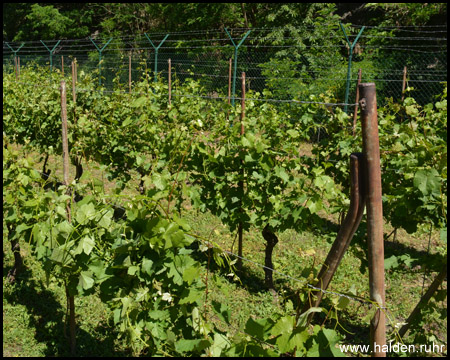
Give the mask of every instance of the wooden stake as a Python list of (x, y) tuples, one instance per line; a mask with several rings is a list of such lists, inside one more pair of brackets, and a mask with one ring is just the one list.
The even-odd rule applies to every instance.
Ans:
[(61, 56), (62, 68), (62, 77), (64, 77), (64, 60), (63, 56)]
[(353, 136), (355, 136), (356, 132), (357, 113), (358, 109), (359, 95), (359, 86), (361, 82), (361, 69), (359, 69), (358, 72), (358, 80), (356, 90), (356, 102), (354, 102), (358, 105), (355, 105), (353, 120)]
[[(62, 136), (63, 158), (63, 182), (65, 186), (69, 185), (69, 156), (68, 147), (67, 124), (67, 112), (66, 89), (66, 85), (64, 79), (61, 82), (61, 107), (62, 129)], [(74, 296), (70, 295), (68, 287), (66, 285), (66, 295), (68, 299), (69, 307), (69, 316), (70, 338), (70, 343), (71, 355), (75, 355), (76, 345), (76, 330), (75, 315)], [(71, 222), (70, 202), (70, 198), (67, 203), (66, 211), (68, 216), (68, 221)]]
[(363, 141), (363, 151), (366, 161), (366, 177), (367, 183), (366, 187), (367, 191), (366, 195), (367, 203), (367, 230), (370, 296), (371, 300), (377, 303), (379, 307), (371, 321), (370, 331), (371, 335), (371, 340), (370, 344), (375, 357), (385, 357), (387, 353), (381, 350), (386, 344), (385, 311), (380, 307), (385, 307), (384, 259), (383, 219), (380, 156), (378, 128), (376, 94), (375, 83), (361, 83), (359, 87), (361, 98), (359, 103), (361, 108), (362, 133)]
[(15, 56), (14, 59), (14, 68), (16, 76), (16, 81), (18, 81), (19, 80), (18, 75), (18, 63), (17, 56)]
[(169, 100), (169, 105), (171, 105), (171, 60), (169, 57), (168, 62), (168, 84)]
[[(238, 228), (238, 257), (236, 265), (238, 270), (242, 270), (243, 236), (243, 225), (240, 221)], [(242, 74), (242, 88), (241, 111), (240, 122), (241, 128), (241, 132), (240, 130), (241, 138), (244, 134), (244, 123), (243, 123), (245, 116), (245, 71)], [(244, 196), (244, 180), (243, 182), (244, 176), (244, 165), (241, 161), (242, 168), (241, 171), (241, 175), (242, 179), (238, 185), (242, 192), (242, 196)], [(243, 211), (242, 206), (240, 209), (241, 213)], [(241, 201), (242, 204), (242, 198)]]
[(72, 88), (73, 102), (75, 105), (76, 101), (76, 64), (73, 60), (71, 64), (72, 70)]
[(242, 72), (242, 90), (241, 109), (241, 136), (244, 135), (244, 123), (243, 123), (245, 116), (245, 90), (246, 92), (245, 85), (245, 72)]
[(67, 122), (66, 89), (66, 85), (64, 79), (61, 82), (61, 106), (62, 128), (62, 136), (63, 158), (63, 168), (64, 184), (67, 185), (69, 184), (69, 158), (68, 145), (67, 126)]
[(132, 89), (131, 88), (131, 55), (129, 55), (129, 93), (131, 94)]
[(77, 83), (77, 67), (78, 67), (76, 58), (74, 58), (75, 68), (75, 80)]
[(228, 91), (228, 104), (230, 104), (231, 98), (231, 85), (232, 69), (232, 60), (230, 57), (229, 62), (229, 74)]
[(406, 87), (407, 68), (405, 65), (403, 73), (402, 90), (402, 95), (401, 100), (403, 103), (404, 98), (404, 94)]

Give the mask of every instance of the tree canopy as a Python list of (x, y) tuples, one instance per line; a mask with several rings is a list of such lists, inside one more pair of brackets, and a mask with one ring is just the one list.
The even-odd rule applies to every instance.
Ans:
[(250, 28), (299, 27), (306, 24), (325, 24), (335, 19), (356, 24), (376, 26), (421, 26), (446, 24), (447, 10), (447, 3), (271, 3), (50, 3), (3, 3), (3, 40), (8, 42), (80, 38), (84, 38), (96, 33), (103, 33), (109, 36), (128, 36), (141, 33), (205, 30), (229, 28)]

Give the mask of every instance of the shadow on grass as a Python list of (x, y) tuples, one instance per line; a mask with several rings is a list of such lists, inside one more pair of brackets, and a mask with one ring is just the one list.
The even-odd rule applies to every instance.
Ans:
[[(44, 284), (35, 280), (31, 271), (24, 267), (14, 283), (9, 290), (4, 291), (3, 298), (12, 305), (19, 304), (26, 307), (29, 318), (29, 327), (35, 330), (35, 341), (45, 344), (46, 348), (43, 355), (46, 356), (71, 356), (70, 351), (69, 339), (65, 337), (64, 330), (65, 314), (66, 310), (60, 303), (52, 291), (46, 290)], [(114, 346), (114, 341), (118, 337), (118, 333), (112, 327), (105, 324), (99, 323), (95, 328), (92, 334), (88, 333), (84, 330), (77, 327), (77, 347), (76, 356), (129, 356), (130, 354), (116, 350)], [(5, 277), (10, 267), (3, 265), (3, 276)], [(79, 308), (77, 316), (82, 317), (82, 309)], [(69, 333), (69, 329), (67, 325), (67, 336)]]
[[(429, 254), (427, 250), (419, 250), (411, 246), (394, 241), (386, 240), (384, 242), (384, 256), (386, 260), (392, 256), (399, 256), (408, 255), (412, 262), (406, 266), (397, 266), (390, 271), (401, 273), (407, 273), (418, 272), (412, 269), (418, 265), (420, 265), (419, 272), (423, 273), (424, 267), (428, 273), (429, 271), (439, 272), (445, 261), (447, 261), (445, 255), (438, 253), (432, 253), (432, 248)], [(367, 226), (366, 222), (362, 222), (356, 232), (349, 249), (355, 257), (361, 260), (360, 272), (363, 274), (368, 271), (367, 248)], [(355, 246), (359, 244), (359, 248)]]

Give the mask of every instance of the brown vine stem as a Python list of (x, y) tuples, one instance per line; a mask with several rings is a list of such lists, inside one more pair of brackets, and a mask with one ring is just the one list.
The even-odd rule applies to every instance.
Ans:
[(178, 178), (180, 170), (188, 151), (190, 148), (194, 139), (196, 138), (198, 134), (196, 136), (192, 138), (187, 148), (184, 153), (180, 163), (178, 167), (175, 182), (171, 188), (171, 190), (169, 194), (168, 201), (167, 214), (171, 213), (170, 212), (170, 205), (172, 197), (172, 194), (176, 184), (178, 183)]
[(204, 307), (205, 315), (204, 313), (205, 319), (205, 321), (207, 321), (208, 307), (207, 308), (208, 289), (208, 282), (210, 263), (211, 253), (211, 249), (212, 247), (208, 241), (208, 259), (207, 270), (205, 280), (205, 287), (206, 285), (205, 292), (205, 300)]

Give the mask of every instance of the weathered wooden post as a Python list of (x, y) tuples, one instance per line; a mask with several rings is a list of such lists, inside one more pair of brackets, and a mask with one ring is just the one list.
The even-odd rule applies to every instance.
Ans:
[(64, 79), (61, 82), (61, 106), (62, 128), (62, 138), (63, 160), (63, 167), (64, 185), (68, 186), (69, 182), (69, 157), (68, 146), (67, 123), (67, 109), (66, 102), (67, 104), (66, 97), (66, 85)]
[(14, 66), (16, 78), (16, 82), (17, 81), (19, 80), (18, 75), (18, 63), (17, 56), (15, 56), (14, 59)]
[(356, 134), (356, 130), (357, 114), (358, 110), (359, 94), (359, 86), (361, 82), (361, 78), (362, 72), (360, 68), (358, 71), (358, 80), (356, 90), (356, 99), (355, 103), (356, 103), (354, 110), (353, 123), (353, 136), (357, 135)]
[[(74, 106), (73, 109), (73, 114), (74, 116), (73, 123), (75, 127), (77, 123), (76, 104), (76, 93), (77, 71), (77, 67), (76, 58), (72, 61), (71, 65), (72, 69), (72, 93)], [(79, 157), (75, 156), (74, 162), (76, 169), (75, 179), (78, 180), (82, 177), (83, 170), (81, 162), (81, 156)], [(75, 137), (75, 133), (74, 136)]]
[(366, 162), (366, 175), (367, 225), (368, 252), (370, 293), (371, 300), (377, 303), (378, 308), (371, 322), (370, 330), (371, 336), (371, 346), (373, 351), (373, 355), (377, 357), (385, 357), (387, 352), (381, 351), (386, 344), (386, 338), (385, 315), (384, 311), (385, 303), (384, 262), (384, 250), (383, 227), (381, 171), (380, 166), (380, 154), (377, 115), (376, 90), (374, 83), (361, 83), (359, 87), (361, 98), (359, 102), (361, 113), (363, 145), (363, 152)]
[(73, 102), (75, 105), (76, 101), (76, 65), (75, 61), (74, 61), (71, 62), (72, 72), (72, 90)]
[(129, 55), (129, 92), (131, 95), (131, 77), (132, 79), (131, 72), (131, 55)]
[[(242, 268), (243, 232), (243, 225), (240, 221), (238, 228), (238, 257), (236, 265), (238, 270), (241, 270)], [(240, 119), (241, 131), (240, 130), (241, 138), (244, 134), (244, 129), (245, 107), (245, 71), (242, 74), (242, 87), (241, 110), (241, 115)], [(241, 175), (242, 179), (237, 186), (242, 190), (242, 196), (244, 196), (244, 172), (243, 161), (241, 160), (242, 169), (241, 170)], [(241, 212), (243, 211), (242, 206), (239, 211)], [(242, 198), (241, 203), (242, 205)]]
[(401, 100), (403, 103), (404, 97), (404, 95), (406, 87), (407, 70), (407, 66), (404, 66), (403, 74), (402, 87), (402, 95)]
[(168, 87), (169, 101), (169, 105), (171, 105), (171, 60), (169, 57), (168, 62)]
[(231, 98), (231, 85), (232, 69), (232, 60), (230, 57), (229, 62), (229, 73), (228, 90), (228, 104), (230, 104)]
[[(64, 185), (69, 186), (69, 156), (68, 145), (67, 122), (67, 116), (66, 85), (64, 80), (62, 80), (60, 89), (61, 91), (61, 107), (62, 129), (62, 137), (63, 159), (63, 181)], [(70, 295), (68, 288), (66, 284), (66, 296), (68, 300), (69, 308), (69, 318), (70, 340), (70, 344), (71, 354), (74, 355), (76, 348), (76, 331), (75, 314), (74, 295)], [(69, 224), (71, 221), (70, 198), (67, 202), (66, 210), (68, 218)]]

